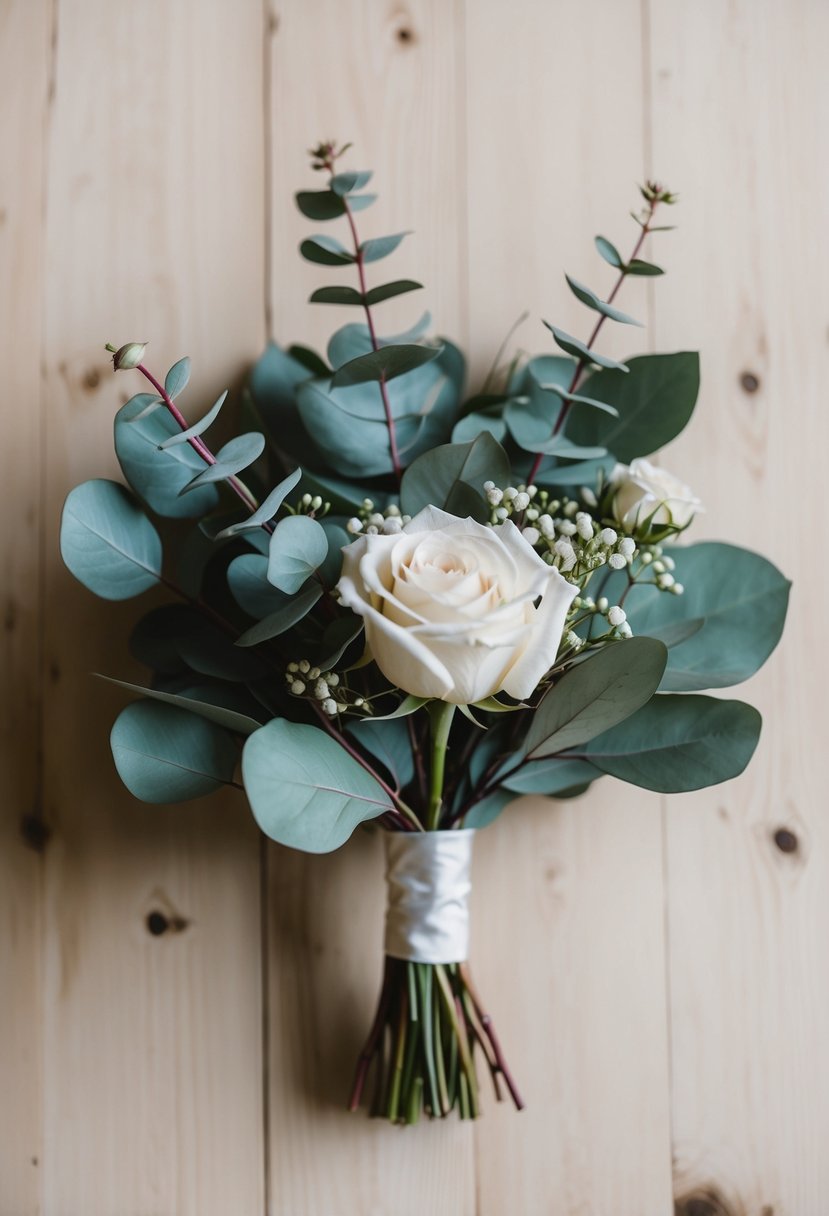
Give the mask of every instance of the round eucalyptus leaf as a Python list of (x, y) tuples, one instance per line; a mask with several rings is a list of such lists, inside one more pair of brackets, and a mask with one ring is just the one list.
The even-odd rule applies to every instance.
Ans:
[(453, 492), (457, 488), (471, 490), (478, 495), (480, 502), (475, 514), (481, 520), (489, 515), (483, 495), (483, 483), (490, 478), (497, 485), (506, 485), (510, 474), (509, 460), (504, 450), (488, 432), (483, 432), (473, 441), (467, 444), (448, 444), (439, 446), (419, 456), (405, 472), (401, 486), (401, 508), (404, 513), (413, 516), (426, 506), (433, 505), (452, 511)]
[(329, 852), (341, 846), (359, 824), (394, 809), (390, 799), (379, 783), (331, 737), (316, 727), (275, 718), (250, 737), (244, 747), (242, 763), (243, 780), (254, 816), (262, 831), (271, 838), (290, 847), (313, 853)]
[[(221, 703), (221, 701), (200, 699), (205, 693), (205, 689), (191, 690), (174, 693), (147, 687), (101, 675), (100, 678), (145, 698), (184, 709), (239, 734), (248, 735), (259, 729), (262, 723)], [(235, 690), (232, 685), (226, 686), (229, 697), (233, 697)], [(220, 686), (213, 686), (212, 696), (216, 696), (215, 689)]]
[(319, 522), (307, 516), (298, 515), (287, 517), (278, 523), (270, 540), (268, 566), (268, 579), (275, 588), (289, 595), (295, 594), (310, 575), (314, 573), (325, 560), (328, 554), (328, 541), (325, 531)]
[(219, 501), (219, 492), (216, 486), (206, 486), (182, 499), (181, 492), (207, 465), (186, 441), (159, 450), (166, 444), (181, 437), (182, 433), (173, 416), (165, 409), (157, 409), (147, 414), (141, 400), (147, 395), (143, 394), (129, 401), (117, 412), (114, 423), (114, 444), (120, 466), (129, 484), (155, 513), (169, 518), (192, 518), (202, 516), (215, 509)]
[(165, 391), (170, 397), (175, 398), (182, 392), (189, 382), (191, 371), (191, 362), (189, 357), (184, 357), (170, 368), (165, 379)]
[(142, 700), (131, 703), (123, 710), (113, 725), (110, 740), (116, 768), (123, 783), (134, 796), (146, 802), (157, 803), (177, 802), (206, 795), (232, 782), (239, 752), (232, 736), (219, 726), (194, 713), (176, 706)]
[(231, 593), (234, 599), (247, 614), (257, 620), (261, 620), (284, 607), (289, 598), (282, 592), (276, 589), (268, 580), (268, 556), (256, 553), (246, 553), (234, 558), (227, 567), (226, 576)]
[(107, 600), (127, 600), (156, 585), (161, 575), (162, 546), (159, 534), (129, 491), (118, 483), (107, 480), (92, 480), (81, 484), (70, 492), (64, 505), (61, 524), (60, 545), (62, 558), (73, 575), (94, 593)]

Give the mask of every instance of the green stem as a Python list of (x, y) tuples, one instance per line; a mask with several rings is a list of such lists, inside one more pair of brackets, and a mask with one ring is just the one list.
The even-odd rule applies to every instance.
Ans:
[(446, 755), (449, 735), (456, 706), (452, 702), (434, 701), (427, 706), (430, 719), (432, 750), (428, 808), (427, 813), (427, 830), (438, 830), (442, 805)]

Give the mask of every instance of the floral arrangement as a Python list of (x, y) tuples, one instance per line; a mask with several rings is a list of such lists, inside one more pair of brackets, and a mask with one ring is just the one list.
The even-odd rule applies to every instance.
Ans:
[(472, 838), (523, 793), (573, 799), (605, 775), (668, 794), (726, 781), (743, 771), (759, 739), (760, 715), (748, 704), (700, 694), (743, 682), (767, 659), (782, 633), (790, 584), (764, 557), (723, 543), (678, 543), (703, 507), (689, 488), (647, 458), (683, 430), (696, 406), (698, 356), (685, 352), (611, 360), (596, 347), (604, 323), (638, 324), (613, 302), (627, 277), (663, 273), (639, 255), (658, 214), (676, 198), (659, 184), (645, 184), (635, 246), (627, 259), (603, 236), (595, 247), (616, 278), (606, 299), (567, 275), (566, 284), (594, 319), (586, 342), (546, 322), (553, 352), (503, 361), (504, 344), (480, 392), (464, 396), (464, 358), (452, 341), (430, 339), (428, 313), (406, 334), (382, 337), (376, 313), (384, 301), (421, 287), (408, 279), (369, 285), (370, 267), (395, 251), (406, 234), (365, 238), (357, 232), (370, 173), (339, 170), (344, 149), (325, 142), (313, 151), (313, 169), (328, 175), (324, 188), (297, 194), (297, 205), (310, 222), (340, 221), (349, 240), (310, 234), (299, 250), (308, 261), (350, 273), (353, 282), (317, 289), (311, 301), (354, 307), (361, 319), (334, 332), (324, 357), (302, 346), (270, 346), (254, 368), (240, 412), (241, 429), (216, 449), (204, 436), (217, 426), (226, 393), (193, 424), (179, 410), (190, 361), (177, 362), (161, 382), (145, 364), (145, 343), (111, 347), (117, 371), (135, 370), (147, 383), (114, 417), (115, 450), (127, 485), (91, 480), (70, 492), (62, 515), (61, 548), (72, 574), (99, 596), (118, 601), (158, 587), (166, 594), (135, 626), (131, 650), (152, 672), (145, 688), (117, 681), (140, 697), (125, 707), (112, 728), (112, 752), (121, 779), (136, 797), (154, 803), (194, 798), (227, 786), (242, 787), (261, 830), (284, 845), (314, 853), (339, 848), (362, 823), (386, 832), (389, 893), (382, 991), (348, 1104), (398, 1122), (480, 1111), (476, 1059), (485, 1061), (499, 1098), (504, 1085), (518, 1108), (523, 1104), (469, 970), (467, 905)]

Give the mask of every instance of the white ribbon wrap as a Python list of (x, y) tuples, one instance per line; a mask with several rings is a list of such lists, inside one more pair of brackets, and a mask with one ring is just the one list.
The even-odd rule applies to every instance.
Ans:
[(468, 898), (471, 888), (471, 864), (474, 829), (386, 834), (386, 877), (388, 888), (385, 927), (385, 953), (395, 958), (424, 963), (453, 963), (467, 960), (469, 947), (469, 921)]

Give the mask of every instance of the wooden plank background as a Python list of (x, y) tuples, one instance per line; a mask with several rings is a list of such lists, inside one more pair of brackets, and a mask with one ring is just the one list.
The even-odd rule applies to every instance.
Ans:
[[(5, 378), (0, 456), (4, 569), (0, 743), (0, 1216), (693, 1216), (825, 1216), (829, 1189), (829, 966), (829, 832), (825, 820), (824, 506), (829, 324), (827, 5), (821, 0), (512, 0), (15, 0), (0, 0), (0, 349)], [(671, 273), (654, 288), (634, 284), (624, 304), (651, 320), (638, 348), (700, 348), (704, 381), (697, 418), (665, 459), (702, 493), (709, 511), (696, 531), (767, 551), (796, 580), (787, 639), (746, 693), (763, 708), (767, 728), (751, 772), (728, 786), (667, 801), (607, 782), (573, 805), (524, 799), (478, 841), (472, 961), (529, 1100), (523, 1115), (489, 1105), (479, 1124), (394, 1129), (344, 1114), (340, 1106), (378, 984), (382, 893), (378, 841), (366, 838), (319, 860), (263, 847), (239, 799), (148, 809), (121, 790), (108, 759), (107, 730), (120, 699), (90, 678), (95, 669), (131, 676), (124, 643), (137, 606), (98, 603), (62, 571), (55, 543), (61, 499), (78, 479), (112, 472), (110, 417), (128, 392), (108, 374), (103, 343), (149, 337), (159, 367), (188, 352), (195, 361), (193, 402), (239, 381), (267, 336), (323, 342), (339, 314), (305, 304), (319, 276), (295, 254), (304, 225), (291, 194), (309, 183), (306, 148), (321, 136), (354, 140), (356, 164), (374, 167), (381, 200), (363, 221), (372, 233), (414, 228), (395, 270), (421, 278), (438, 328), (470, 349), (474, 384), (512, 321), (531, 310), (515, 341), (523, 350), (545, 350), (542, 315), (580, 331), (584, 320), (563, 284), (564, 267), (603, 290), (609, 276), (591, 250), (596, 231), (626, 245), (637, 180), (656, 174), (681, 193), (677, 224), (653, 252)], [(166, 933), (148, 932), (151, 911), (166, 917)]]

